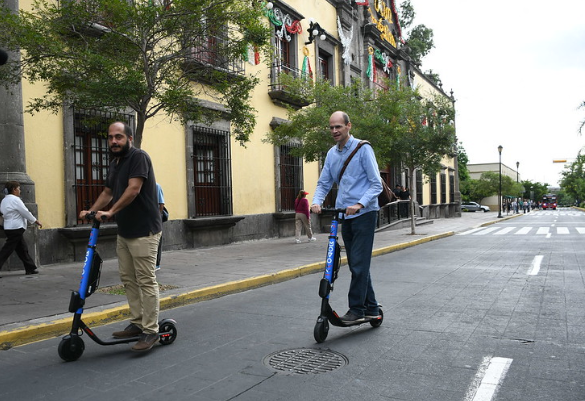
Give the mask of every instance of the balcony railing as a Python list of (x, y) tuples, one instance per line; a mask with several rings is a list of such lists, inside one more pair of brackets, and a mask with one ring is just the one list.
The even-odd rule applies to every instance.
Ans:
[(294, 107), (299, 108), (309, 105), (310, 102), (302, 91), (302, 86), (300, 90), (293, 90), (287, 86), (285, 82), (283, 82), (282, 77), (284, 75), (290, 76), (294, 79), (301, 79), (305, 78), (301, 70), (289, 66), (285, 64), (273, 64), (271, 69), (270, 78), (269, 90), (268, 94), (275, 103), (282, 102), (286, 103)]
[(190, 48), (187, 56), (186, 65), (187, 71), (201, 78), (212, 74), (201, 73), (205, 70), (215, 70), (224, 72), (232, 76), (243, 76), (245, 73), (245, 61), (241, 58), (228, 57), (228, 39), (227, 35), (217, 35), (204, 38)]

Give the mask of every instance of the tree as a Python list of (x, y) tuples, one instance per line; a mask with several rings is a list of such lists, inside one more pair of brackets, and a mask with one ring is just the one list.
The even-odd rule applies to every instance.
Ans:
[(469, 162), (469, 158), (463, 145), (460, 141), (457, 147), (458, 172), (460, 184), (470, 178), (469, 169), (468, 171), (467, 165)]
[[(456, 141), (453, 124), (454, 111), (449, 100), (439, 97), (428, 99), (421, 99), (417, 91), (389, 84), (388, 90), (375, 93), (357, 80), (349, 86), (331, 86), (327, 81), (317, 81), (314, 86), (303, 81), (290, 79), (286, 84), (291, 93), (302, 93), (313, 104), (300, 110), (289, 109), (289, 117), (290, 123), (281, 125), (267, 134), (266, 141), (276, 145), (282, 145), (292, 142), (297, 142), (303, 145), (293, 149), (294, 155), (309, 161), (320, 160), (331, 146), (331, 139), (326, 126), (328, 120), (333, 111), (342, 110), (347, 112), (352, 121), (352, 134), (356, 137), (370, 141), (376, 154), (379, 167), (384, 168), (394, 162), (399, 162), (409, 169), (413, 180), (411, 189), (416, 188), (414, 170), (419, 169), (428, 175), (435, 174), (440, 170), (442, 158), (446, 155), (452, 155)], [(414, 235), (414, 214), (411, 212), (411, 227)], [(411, 202), (411, 211), (415, 204)]]
[[(418, 65), (422, 64), (422, 59), (429, 53), (431, 49), (435, 47), (433, 39), (434, 35), (433, 30), (422, 24), (420, 24), (411, 29), (408, 36), (404, 41), (410, 50), (410, 56), (414, 62)], [(400, 6), (399, 24), (405, 30), (411, 26), (416, 15), (415, 11), (411, 4), (410, 0), (405, 0)]]
[(530, 199), (536, 201), (540, 201), (545, 194), (549, 193), (548, 186), (550, 186), (546, 183), (533, 182), (529, 180), (522, 180), (521, 184), (524, 190), (521, 196), (525, 199)]
[[(23, 76), (28, 82), (45, 84), (46, 92), (43, 96), (32, 99), (25, 111), (32, 113), (44, 110), (58, 112), (65, 105), (83, 109), (104, 109), (116, 112), (134, 110), (137, 118), (134, 140), (136, 146), (140, 147), (145, 122), (163, 110), (170, 117), (184, 122), (211, 122), (221, 114), (231, 121), (236, 140), (246, 142), (255, 125), (254, 111), (249, 102), (251, 92), (258, 81), (233, 69), (247, 51), (247, 46), (266, 46), (270, 32), (263, 23), (261, 2), (240, 0), (140, 0), (134, 1), (116, 0), (64, 1), (33, 0), (31, 11), (21, 10), (15, 14), (5, 6), (0, 9), (0, 42), (10, 51), (22, 50), (20, 60), (16, 59), (0, 70), (0, 82), (17, 84)], [(223, 105), (224, 110), (212, 110), (199, 101), (203, 97)]]
[(585, 199), (585, 156), (579, 150), (577, 157), (566, 169), (562, 171), (562, 177), (560, 184), (564, 192), (568, 195), (573, 198), (579, 203), (583, 202)]

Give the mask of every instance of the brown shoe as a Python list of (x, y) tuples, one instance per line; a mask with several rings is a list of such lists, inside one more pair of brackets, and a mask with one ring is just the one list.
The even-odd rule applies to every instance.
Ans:
[(142, 334), (142, 330), (137, 326), (134, 324), (130, 324), (122, 331), (118, 331), (113, 333), (112, 336), (116, 338), (127, 338), (136, 337)]
[(157, 333), (145, 334), (144, 333), (140, 335), (140, 339), (132, 348), (133, 351), (147, 351), (151, 349), (158, 340), (159, 339), (159, 335)]

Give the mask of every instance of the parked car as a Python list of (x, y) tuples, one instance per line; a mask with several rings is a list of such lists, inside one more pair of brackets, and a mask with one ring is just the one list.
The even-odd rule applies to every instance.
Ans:
[(475, 212), (478, 211), (489, 212), (490, 210), (489, 206), (481, 205), (475, 202), (468, 202), (461, 205), (462, 212), (463, 211)]

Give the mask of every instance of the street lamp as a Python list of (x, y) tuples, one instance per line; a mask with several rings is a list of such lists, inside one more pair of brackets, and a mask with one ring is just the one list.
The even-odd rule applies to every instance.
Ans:
[(519, 162), (516, 162), (517, 170), (517, 183), (519, 182), (518, 173), (519, 175), (518, 171), (519, 173)]
[(502, 179), (501, 158), (501, 154), (503, 149), (502, 145), (498, 146), (499, 158), (499, 184), (498, 211), (498, 218), (502, 218), (501, 210), (502, 210), (501, 206), (502, 196)]

